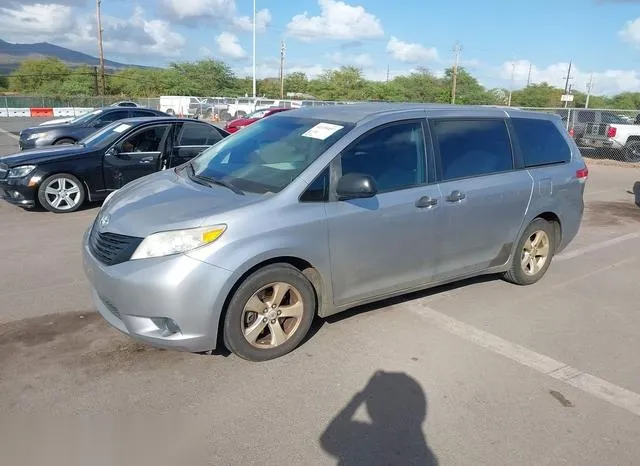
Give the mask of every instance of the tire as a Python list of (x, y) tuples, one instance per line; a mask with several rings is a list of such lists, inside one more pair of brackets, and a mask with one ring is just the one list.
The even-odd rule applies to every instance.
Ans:
[[(534, 284), (544, 276), (550, 265), (556, 248), (555, 227), (552, 223), (540, 218), (535, 218), (524, 231), (517, 244), (510, 268), (504, 275), (505, 280), (515, 284), (524, 286)], [(537, 244), (535, 250), (536, 258), (525, 263), (526, 257), (532, 256), (525, 249), (530, 249), (530, 241), (537, 242), (536, 235), (540, 237), (544, 244)], [(538, 255), (538, 253), (543, 253), (546, 248), (546, 259), (542, 261), (542, 254)]]
[(40, 205), (50, 212), (57, 213), (67, 213), (76, 211), (84, 202), (86, 195), (85, 190), (81, 181), (73, 175), (63, 173), (53, 175), (44, 180), (41, 184), (38, 190), (38, 198)]
[[(229, 303), (223, 325), (223, 337), (226, 347), (236, 355), (247, 360), (257, 362), (265, 361), (281, 357), (295, 349), (303, 340), (310, 328), (316, 313), (316, 295), (312, 284), (299, 270), (289, 264), (273, 264), (258, 270), (252, 274), (238, 287)], [(281, 295), (280, 305), (270, 305), (275, 293), (277, 286), (281, 294), (286, 287), (282, 285), (290, 286), (287, 292)], [(282, 342), (274, 341), (274, 332), (270, 329), (275, 329)], [(299, 317), (282, 316), (282, 314), (298, 315)], [(252, 335), (247, 331), (253, 327), (255, 331)]]
[(640, 162), (640, 140), (635, 140), (628, 141), (624, 148), (624, 161), (633, 163), (636, 162)]
[(220, 119), (224, 121), (230, 121), (232, 118), (231, 114), (226, 110), (224, 110), (220, 112)]
[(69, 138), (63, 138), (56, 141), (55, 141), (53, 145), (71, 144), (75, 144), (77, 142), (73, 139)]

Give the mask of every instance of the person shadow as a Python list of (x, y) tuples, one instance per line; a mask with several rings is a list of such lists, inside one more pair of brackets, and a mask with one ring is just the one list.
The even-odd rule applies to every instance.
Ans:
[[(371, 378), (363, 390), (355, 394), (348, 404), (334, 417), (320, 438), (320, 444), (325, 451), (338, 460), (337, 465), (415, 465), (434, 466), (439, 464), (437, 458), (428, 446), (422, 431), (422, 424), (426, 421), (427, 409), (427, 398), (420, 385), (416, 380), (404, 373), (394, 373), (378, 371)], [(355, 420), (354, 416), (362, 404), (366, 407), (370, 422)]]

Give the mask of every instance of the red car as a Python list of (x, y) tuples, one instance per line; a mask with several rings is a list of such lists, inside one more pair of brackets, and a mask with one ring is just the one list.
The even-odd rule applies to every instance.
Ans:
[(292, 110), (289, 108), (268, 108), (266, 109), (258, 110), (244, 117), (233, 120), (227, 123), (224, 129), (230, 133), (234, 133), (242, 128), (251, 124), (258, 120), (273, 114), (289, 110)]

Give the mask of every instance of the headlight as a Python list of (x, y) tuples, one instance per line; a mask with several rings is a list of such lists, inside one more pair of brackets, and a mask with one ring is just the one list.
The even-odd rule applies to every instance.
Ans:
[(32, 140), (41, 138), (45, 138), (50, 133), (46, 132), (37, 132), (39, 133), (34, 133), (28, 136), (27, 139), (28, 140)]
[(161, 232), (150, 235), (145, 238), (132, 255), (131, 260), (165, 256), (182, 253), (192, 250), (215, 241), (223, 234), (226, 229), (226, 225), (214, 225), (216, 226), (203, 227), (191, 229)]
[(26, 166), (21, 166), (10, 169), (8, 174), (8, 178), (20, 178), (26, 176), (32, 172), (36, 167), (35, 165), (24, 165)]

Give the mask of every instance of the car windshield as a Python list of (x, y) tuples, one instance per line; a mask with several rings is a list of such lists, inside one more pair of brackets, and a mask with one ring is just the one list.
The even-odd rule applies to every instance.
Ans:
[(228, 137), (206, 150), (192, 161), (193, 172), (197, 176), (227, 181), (243, 191), (258, 193), (275, 193), (281, 191), (326, 150), (354, 127), (350, 124), (289, 116), (279, 116), (275, 118), (264, 118), (240, 132)]
[(90, 112), (75, 118), (75, 119), (71, 120), (71, 123), (76, 124), (80, 124), (88, 121), (92, 119), (97, 115), (101, 114), (103, 110), (96, 110), (91, 112)]
[(116, 121), (92, 134), (79, 142), (86, 147), (99, 148), (104, 147), (112, 143), (121, 136), (122, 133), (130, 129), (132, 125), (120, 121)]

